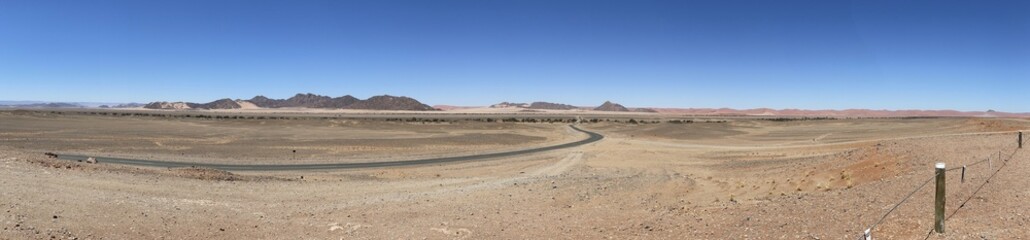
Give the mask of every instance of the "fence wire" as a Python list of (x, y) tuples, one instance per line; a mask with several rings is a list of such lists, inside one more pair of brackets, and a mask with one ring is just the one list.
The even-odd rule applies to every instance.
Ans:
[(870, 231), (885, 220), (890, 214), (904, 203), (920, 190), (933, 180), (935, 179), (938, 174), (935, 174), (929, 178), (925, 181), (918, 187), (908, 194), (900, 201), (892, 207), (889, 211), (882, 215), (880, 219), (869, 227), (867, 230)]
[[(976, 190), (971, 193), (951, 214), (945, 217), (945, 221), (946, 221), (956, 214), (988, 183), (993, 179), (996, 174), (1001, 171), (1014, 156), (1021, 148), (1016, 148), (1008, 157), (1003, 159), (999, 150), (998, 158), (997, 160), (1001, 162), (998, 168), (990, 167), (991, 174), (978, 186)], [(909, 193), (885, 213), (874, 223), (867, 228), (859, 239), (870, 239), (871, 231), (879, 225), (894, 211), (910, 199), (913, 195), (921, 190), (939, 175), (939, 173), (935, 173), (916, 188)], [(966, 164), (956, 167), (945, 169), (944, 173), (956, 170), (960, 170), (964, 168), (968, 170), (969, 167), (978, 165), (987, 162), (991, 162), (991, 158), (996, 154), (991, 154), (982, 160)], [(933, 230), (931, 229), (927, 236), (927, 238), (932, 234)]]

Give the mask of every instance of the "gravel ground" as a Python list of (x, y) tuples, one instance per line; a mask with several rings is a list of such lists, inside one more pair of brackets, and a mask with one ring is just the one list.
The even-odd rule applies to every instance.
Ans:
[[(234, 239), (245, 238), (302, 239), (835, 239), (855, 239), (906, 195), (933, 175), (933, 163), (946, 162), (950, 168), (992, 157), (993, 173), (987, 164), (970, 165), (963, 184), (956, 170), (948, 173), (947, 231), (944, 235), (928, 234), (932, 227), (932, 183), (919, 191), (871, 231), (876, 239), (1014, 239), (1030, 237), (1030, 209), (1024, 207), (1030, 193), (1030, 153), (1016, 149), (1014, 133), (967, 134), (971, 131), (1000, 131), (967, 120), (944, 124), (962, 130), (932, 137), (921, 134), (942, 126), (933, 120), (922, 129), (898, 119), (914, 131), (885, 133), (881, 139), (865, 134), (849, 139), (850, 124), (826, 128), (838, 134), (832, 143), (801, 144), (797, 141), (829, 132), (813, 132), (781, 139), (757, 138), (706, 144), (689, 139), (645, 138), (631, 130), (602, 125), (587, 125), (583, 127), (607, 135), (603, 141), (575, 148), (494, 161), (412, 167), (355, 170), (270, 173), (236, 173), (199, 169), (151, 169), (49, 160), (38, 152), (0, 145), (0, 239)], [(763, 125), (723, 132), (756, 136), (763, 132)], [(789, 130), (789, 126), (774, 125), (777, 130)]]

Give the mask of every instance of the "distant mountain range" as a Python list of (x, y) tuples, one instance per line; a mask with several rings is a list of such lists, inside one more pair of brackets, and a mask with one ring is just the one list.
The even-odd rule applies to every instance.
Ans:
[(264, 96), (256, 96), (248, 101), (259, 107), (266, 108), (302, 107), (313, 108), (337, 108), (342, 109), (361, 101), (361, 100), (349, 95), (335, 98), (308, 93), (306, 94), (298, 94), (288, 99), (270, 99)]
[(140, 107), (144, 104), (134, 103), (107, 103), (85, 102), (56, 102), (34, 101), (0, 101), (0, 108), (97, 108), (95, 107), (104, 108), (129, 108)]
[[(308, 93), (299, 94), (287, 99), (273, 99), (262, 96), (256, 96), (248, 100), (221, 99), (207, 103), (174, 102), (130, 103), (62, 102), (30, 101), (0, 101), (0, 108), (42, 109), (47, 108), (129, 108), (166, 109), (241, 109), (286, 108), (347, 109), (428, 111), (459, 111), (484, 107), (455, 106), (443, 105), (429, 106), (411, 98), (386, 95), (376, 96), (363, 100), (348, 95), (335, 98)], [(882, 110), (860, 109), (832, 110), (776, 109), (765, 108), (747, 109), (715, 108), (631, 108), (608, 101), (597, 107), (579, 107), (566, 104), (545, 102), (521, 103), (504, 102), (488, 106), (492, 108), (514, 108), (523, 111), (556, 110), (585, 110), (623, 112), (655, 113), (681, 115), (716, 116), (795, 116), (818, 117), (992, 117), (1030, 117), (1030, 113), (1016, 113), (1000, 112), (992, 110), (982, 111), (932, 110)]]
[(139, 103), (127, 103), (125, 104), (118, 104), (113, 106), (109, 105), (101, 105), (97, 107), (101, 108), (137, 108), (145, 106), (145, 104)]
[(408, 97), (384, 95), (374, 96), (364, 100), (348, 95), (340, 97), (330, 97), (309, 93), (305, 94), (299, 94), (287, 99), (273, 99), (262, 96), (256, 96), (248, 100), (234, 100), (226, 98), (207, 103), (173, 102), (152, 102), (142, 107), (150, 109), (238, 109), (261, 108), (305, 108), (383, 110), (430, 111), (435, 111), (439, 110)]
[(534, 102), (528, 106), (528, 108), (533, 109), (541, 109), (562, 110), (567, 110), (576, 109), (577, 107), (570, 105), (557, 103), (541, 102)]
[(518, 103), (504, 102), (500, 102), (502, 103), (495, 104), (490, 106), (490, 108), (529, 108), (531, 104), (525, 103)]
[(763, 108), (750, 109), (712, 108), (654, 108), (658, 113), (688, 115), (717, 116), (797, 116), (824, 117), (931, 117), (1030, 117), (1030, 113), (1016, 113), (1000, 112), (992, 110), (982, 111), (931, 110), (882, 110), (860, 109), (832, 110), (777, 109)]
[[(559, 110), (590, 109), (585, 107), (579, 107), (567, 104), (544, 102), (534, 102), (529, 104), (525, 103), (519, 103), (503, 102), (497, 104), (491, 105), (490, 108), (515, 108), (536, 109)], [(652, 109), (642, 108), (629, 109), (619, 104), (608, 101), (592, 110), (599, 111), (636, 112), (657, 112)], [(455, 107), (447, 106), (448, 109), (463, 109), (460, 107)]]
[(48, 103), (26, 103), (4, 104), (0, 104), (0, 108), (85, 108), (85, 106), (79, 104), (73, 103), (50, 102)]
[[(714, 108), (630, 108), (608, 101), (595, 108), (581, 107), (574, 107), (570, 105), (540, 102), (539, 106), (551, 106), (555, 105), (570, 106), (562, 109), (586, 110), (624, 112), (656, 113), (682, 115), (715, 116), (790, 116), (813, 117), (944, 117), (1030, 117), (1030, 113), (1017, 113), (1001, 112), (992, 110), (982, 111), (931, 110), (882, 110), (860, 109), (832, 110), (777, 109), (764, 108), (748, 109)], [(554, 109), (543, 107), (533, 107), (532, 104), (503, 102), (498, 104), (491, 105), (490, 108)], [(438, 105), (437, 108), (457, 111), (481, 107)]]

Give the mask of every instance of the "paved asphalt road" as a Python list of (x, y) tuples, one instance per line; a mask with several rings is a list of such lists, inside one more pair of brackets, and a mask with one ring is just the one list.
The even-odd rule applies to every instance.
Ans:
[[(514, 156), (579, 146), (601, 140), (604, 136), (597, 133), (586, 131), (570, 125), (571, 128), (589, 135), (589, 137), (579, 141), (550, 146), (512, 151), (495, 153), (449, 157), (396, 161), (359, 163), (336, 163), (314, 164), (288, 164), (284, 165), (274, 164), (216, 164), (134, 159), (101, 157), (95, 157), (99, 163), (129, 165), (151, 167), (165, 167), (169, 168), (190, 167), (197, 167), (210, 168), (231, 171), (274, 171), (307, 170), (350, 169), (405, 166), (446, 163), (479, 160)], [(74, 161), (84, 161), (91, 156), (59, 154), (59, 159)]]

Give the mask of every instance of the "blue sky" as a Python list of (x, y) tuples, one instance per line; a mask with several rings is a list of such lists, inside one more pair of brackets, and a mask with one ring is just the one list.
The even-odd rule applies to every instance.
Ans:
[(412, 96), (428, 104), (485, 105), (503, 101), (548, 101), (590, 106), (609, 100), (636, 107), (694, 107), (844, 109), (848, 108), (1030, 111), (1030, 1), (526, 1), (252, 1), (71, 1), (1, 0), (0, 5), (0, 100), (130, 102), (177, 100), (204, 102), (226, 97), (246, 99), (258, 94), (283, 99), (301, 91), (334, 96), (349, 94), (362, 98), (384, 94)]

